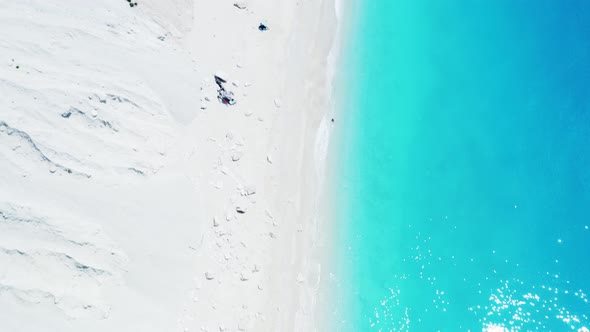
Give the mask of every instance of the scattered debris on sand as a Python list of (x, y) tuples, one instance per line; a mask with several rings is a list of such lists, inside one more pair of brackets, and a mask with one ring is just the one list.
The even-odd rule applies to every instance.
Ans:
[(133, 2), (130, 0), (126, 0), (126, 2), (128, 2), (130, 7), (137, 7), (138, 5), (138, 3), (137, 2)]
[(228, 77), (226, 73), (222, 71), (219, 71), (214, 74), (215, 83), (216, 83), (218, 87), (218, 95), (217, 99), (223, 104), (229, 106), (237, 104), (233, 97), (234, 95), (232, 91), (226, 90), (224, 84), (228, 82)]
[(247, 272), (241, 272), (240, 275), (240, 279), (241, 281), (245, 281), (249, 280), (249, 276)]

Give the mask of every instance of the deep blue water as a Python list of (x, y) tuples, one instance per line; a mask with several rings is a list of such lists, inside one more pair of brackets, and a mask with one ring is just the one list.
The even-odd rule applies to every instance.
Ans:
[(336, 330), (357, 331), (582, 331), (590, 326), (590, 170), (590, 1), (520, 1), (514, 0), (474, 1), (374, 0), (358, 3), (342, 66), (348, 70), (338, 78), (346, 82), (341, 98), (338, 140), (341, 170), (334, 179), (339, 209), (336, 218), (339, 231), (335, 246), (341, 263), (335, 278), (341, 299), (334, 321)]

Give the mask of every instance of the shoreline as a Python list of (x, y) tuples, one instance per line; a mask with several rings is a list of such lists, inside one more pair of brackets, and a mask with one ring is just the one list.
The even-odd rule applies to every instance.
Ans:
[[(298, 188), (296, 198), (291, 198), (294, 205), (299, 206), (298, 211), (292, 210), (292, 232), (300, 233), (300, 237), (293, 242), (291, 251), (287, 257), (279, 250), (272, 260), (283, 263), (288, 256), (294, 263), (289, 270), (299, 286), (291, 291), (294, 300), (290, 311), (296, 310), (295, 314), (279, 315), (279, 323), (273, 326), (276, 330), (295, 331), (322, 331), (325, 316), (318, 305), (323, 295), (322, 281), (326, 273), (323, 268), (326, 248), (329, 248), (329, 233), (325, 233), (327, 224), (325, 204), (329, 190), (325, 181), (328, 152), (333, 127), (329, 120), (334, 114), (333, 90), (334, 68), (338, 53), (338, 24), (334, 0), (325, 0), (311, 8), (301, 8), (301, 13), (296, 14), (299, 18), (299, 26), (291, 27), (294, 32), (290, 39), (291, 48), (312, 49), (298, 67), (292, 69), (290, 79), (292, 85), (291, 96), (300, 111), (285, 119), (282, 125), (284, 129), (275, 137), (284, 136), (284, 132), (303, 133), (304, 136), (290, 143), (291, 148), (286, 150), (282, 157), (286, 164), (297, 165), (299, 177), (291, 186)], [(276, 280), (275, 293), (279, 299), (289, 278)], [(299, 161), (293, 160), (292, 151), (300, 150)], [(276, 266), (276, 274), (286, 271), (284, 262), (282, 267)], [(317, 30), (305, 31), (305, 26), (312, 26)], [(283, 184), (293, 181), (284, 175)], [(300, 131), (292, 129), (295, 124), (299, 125)]]
[(349, 249), (342, 237), (348, 230), (350, 220), (346, 219), (342, 212), (349, 203), (342, 196), (347, 189), (343, 184), (343, 164), (348, 162), (347, 155), (350, 151), (350, 138), (353, 134), (351, 123), (351, 119), (357, 111), (351, 104), (351, 97), (355, 92), (354, 81), (351, 77), (351, 66), (354, 49), (352, 45), (357, 37), (354, 27), (359, 17), (360, 4), (350, 0), (336, 0), (335, 6), (339, 20), (337, 36), (336, 54), (333, 68), (341, 68), (333, 71), (333, 85), (332, 90), (334, 103), (333, 107), (334, 111), (335, 125), (331, 134), (326, 167), (334, 171), (326, 175), (326, 183), (325, 204), (331, 207), (325, 214), (325, 219), (329, 220), (323, 231), (330, 235), (330, 244), (323, 253), (322, 261), (327, 263), (324, 267), (326, 277), (322, 281), (322, 285), (324, 294), (321, 305), (327, 308), (325, 312), (325, 317), (320, 330), (325, 331), (340, 330), (348, 324), (351, 303), (357, 300), (350, 292), (350, 288), (346, 283), (349, 272), (345, 267), (345, 259)]

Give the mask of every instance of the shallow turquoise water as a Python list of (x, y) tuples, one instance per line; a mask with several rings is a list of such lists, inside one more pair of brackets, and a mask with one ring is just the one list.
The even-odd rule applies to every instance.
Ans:
[(346, 48), (343, 66), (349, 69), (341, 78), (346, 84), (340, 119), (340, 171), (336, 177), (339, 230), (335, 245), (341, 266), (334, 278), (342, 298), (334, 320), (337, 330), (354, 331), (495, 331), (577, 331), (590, 325), (590, 229), (590, 44), (590, 1), (464, 1), (374, 0), (360, 4), (361, 10), (355, 14), (354, 33)]

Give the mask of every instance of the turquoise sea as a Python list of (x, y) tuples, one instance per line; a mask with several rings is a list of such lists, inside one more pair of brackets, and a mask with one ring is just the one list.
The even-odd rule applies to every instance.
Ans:
[(590, 324), (590, 98), (590, 0), (504, 0), (482, 1), (371, 0), (355, 3), (350, 32), (341, 66), (346, 69), (337, 79), (342, 82), (337, 127), (338, 173), (332, 178), (337, 196), (335, 254), (339, 261), (333, 277), (339, 295), (332, 319), (334, 331), (588, 331)]

